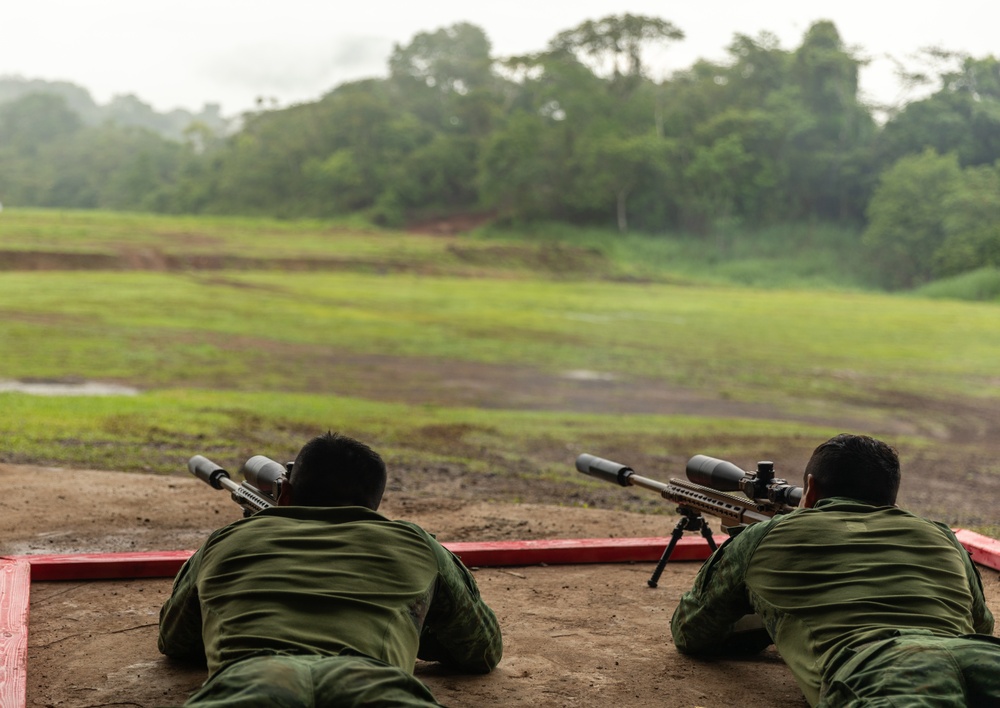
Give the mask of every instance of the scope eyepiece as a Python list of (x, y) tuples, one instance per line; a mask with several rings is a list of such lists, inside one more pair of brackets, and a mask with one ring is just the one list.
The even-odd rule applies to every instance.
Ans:
[(781, 485), (775, 486), (769, 489), (769, 497), (772, 502), (791, 507), (798, 507), (801, 502), (803, 491), (802, 487), (785, 484)]

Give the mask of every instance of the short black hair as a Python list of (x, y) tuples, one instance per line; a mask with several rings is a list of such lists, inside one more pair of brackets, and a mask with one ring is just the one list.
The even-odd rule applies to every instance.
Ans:
[(386, 466), (380, 455), (367, 445), (349, 437), (329, 432), (311, 440), (303, 446), (295, 460), (290, 475), (292, 504), (303, 506), (363, 506), (376, 511), (379, 507), (386, 484)]
[(805, 474), (812, 475), (820, 498), (847, 497), (878, 506), (889, 506), (895, 504), (900, 482), (900, 466), (897, 452), (886, 443), (865, 435), (840, 434), (823, 443), (816, 448), (806, 467)]

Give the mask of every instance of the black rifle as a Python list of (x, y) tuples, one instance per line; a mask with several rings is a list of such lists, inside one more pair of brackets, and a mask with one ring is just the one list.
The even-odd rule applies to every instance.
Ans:
[(230, 492), (233, 500), (243, 508), (245, 517), (275, 505), (280, 494), (281, 484), (291, 470), (292, 463), (284, 465), (262, 455), (253, 456), (244, 463), (240, 471), (245, 481), (239, 484), (233, 481), (227, 471), (204, 456), (194, 455), (188, 462), (188, 470), (197, 477), (216, 489), (224, 489)]
[[(685, 530), (699, 531), (713, 551), (717, 548), (711, 530), (701, 514), (705, 513), (720, 517), (724, 529), (733, 536), (749, 524), (767, 520), (778, 514), (790, 511), (800, 503), (802, 489), (774, 476), (774, 464), (768, 461), (759, 462), (755, 473), (747, 472), (732, 463), (703, 455), (694, 455), (685, 466), (688, 480), (672, 479), (665, 483), (638, 475), (628, 466), (588, 454), (580, 454), (575, 462), (577, 470), (588, 475), (624, 486), (636, 486), (656, 491), (664, 498), (678, 504), (677, 511), (681, 516), (671, 535), (671, 539), (647, 584), (655, 588), (669, 558)], [(741, 492), (742, 496), (728, 493)]]

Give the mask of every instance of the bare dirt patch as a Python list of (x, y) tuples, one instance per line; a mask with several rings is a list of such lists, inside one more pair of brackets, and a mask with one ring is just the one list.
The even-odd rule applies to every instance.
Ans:
[(465, 233), (490, 223), (496, 216), (491, 213), (469, 213), (465, 214), (453, 214), (446, 216), (434, 216), (421, 219), (413, 219), (407, 226), (407, 232), (424, 234), (447, 236)]

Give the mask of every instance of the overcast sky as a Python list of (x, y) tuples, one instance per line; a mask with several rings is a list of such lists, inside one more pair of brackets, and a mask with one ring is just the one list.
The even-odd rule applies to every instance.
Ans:
[(381, 0), (169, 0), (0, 0), (0, 74), (72, 82), (86, 87), (100, 104), (114, 95), (132, 93), (161, 111), (181, 107), (196, 111), (208, 102), (221, 103), (225, 115), (234, 115), (253, 107), (258, 96), (276, 100), (280, 105), (313, 100), (345, 81), (386, 74), (387, 59), (395, 43), (407, 44), (414, 35), (466, 20), (484, 29), (496, 56), (542, 50), (553, 36), (586, 20), (627, 12), (661, 17), (675, 23), (687, 36), (656, 58), (652, 74), (659, 80), (699, 58), (722, 60), (734, 34), (775, 33), (786, 50), (796, 48), (809, 25), (820, 18), (834, 20), (844, 41), (874, 61), (862, 75), (862, 90), (877, 101), (895, 101), (899, 95), (886, 54), (904, 60), (923, 46), (935, 45), (980, 56), (1000, 54), (1000, 0), (952, 0), (943, 4), (885, 0), (785, 0), (672, 2), (636, 0), (506, 0), (502, 2), (427, 0), (420, 2)]

